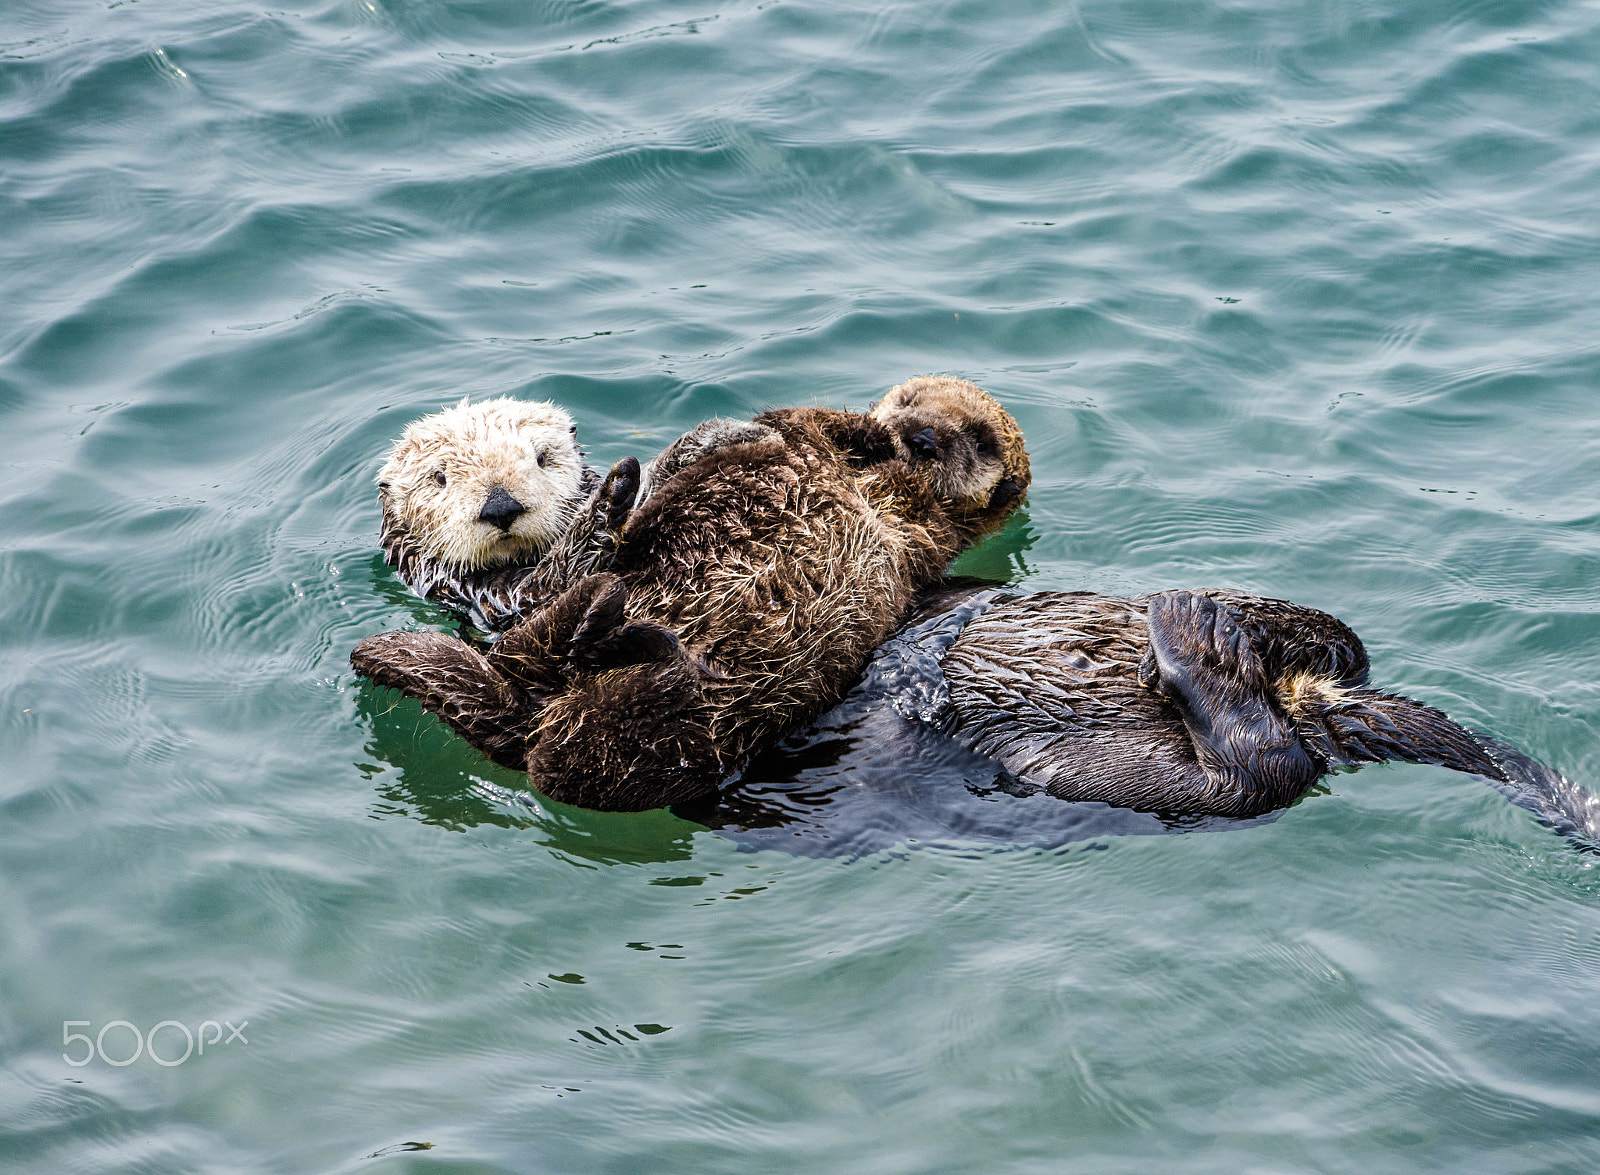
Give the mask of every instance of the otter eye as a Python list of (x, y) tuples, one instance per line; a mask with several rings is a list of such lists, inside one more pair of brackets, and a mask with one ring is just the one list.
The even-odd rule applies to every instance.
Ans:
[(979, 438), (975, 443), (975, 449), (978, 454), (987, 455), (990, 451), (991, 445), (987, 440)]
[(437, 486), (444, 487), (447, 485), (447, 479), (445, 474), (441, 471), (435, 471), (431, 477)]
[(548, 458), (548, 449), (540, 449), (537, 453), (536, 459), (538, 467), (542, 468), (546, 466)]

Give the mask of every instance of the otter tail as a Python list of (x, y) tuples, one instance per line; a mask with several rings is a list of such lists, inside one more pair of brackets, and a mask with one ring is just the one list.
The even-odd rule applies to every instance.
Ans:
[(1543, 823), (1586, 852), (1600, 853), (1600, 799), (1565, 777), (1494, 737), (1464, 728), (1437, 709), (1404, 697), (1364, 688), (1346, 688), (1317, 716), (1319, 729), (1308, 739), (1331, 762), (1353, 763), (1395, 761), (1431, 764), (1483, 777), (1514, 804), (1533, 813)]
[(1546, 825), (1567, 838), (1582, 851), (1600, 854), (1600, 799), (1566, 777), (1497, 739), (1479, 732), (1471, 732), (1502, 768), (1504, 780), (1490, 780), (1511, 802), (1532, 812)]

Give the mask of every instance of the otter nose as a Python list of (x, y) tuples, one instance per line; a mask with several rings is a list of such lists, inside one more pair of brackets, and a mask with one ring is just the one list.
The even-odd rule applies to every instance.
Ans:
[(506, 491), (503, 487), (497, 486), (490, 493), (481, 510), (478, 519), (492, 524), (507, 532), (517, 518), (526, 512), (526, 508)]
[(929, 426), (906, 438), (907, 445), (916, 457), (925, 459), (934, 457), (937, 447), (937, 435), (933, 426)]

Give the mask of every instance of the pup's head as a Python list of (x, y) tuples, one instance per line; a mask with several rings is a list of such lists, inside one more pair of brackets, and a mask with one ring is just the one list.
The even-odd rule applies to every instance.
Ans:
[(575, 437), (576, 427), (566, 412), (550, 403), (527, 402), (505, 397), (449, 408), (411, 423), (396, 443), (377, 478), (384, 504), (422, 552), (451, 571), (463, 572), (537, 560), (564, 530), (583, 497), (584, 462)]
[(896, 386), (868, 411), (869, 416), (890, 428), (901, 457), (926, 478), (936, 496), (946, 503), (953, 517), (976, 538), (997, 528), (1021, 501), (1031, 481), (1030, 466), (1020, 427), (999, 402), (973, 383), (947, 376), (918, 376)]

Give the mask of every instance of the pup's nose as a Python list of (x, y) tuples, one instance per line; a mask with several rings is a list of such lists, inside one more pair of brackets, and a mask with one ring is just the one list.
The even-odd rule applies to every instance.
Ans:
[(935, 430), (931, 425), (906, 438), (906, 443), (916, 457), (925, 459), (935, 456), (937, 445), (937, 436)]
[(502, 486), (496, 486), (489, 495), (478, 516), (479, 520), (490, 523), (507, 532), (517, 518), (526, 512), (526, 508), (513, 497)]

